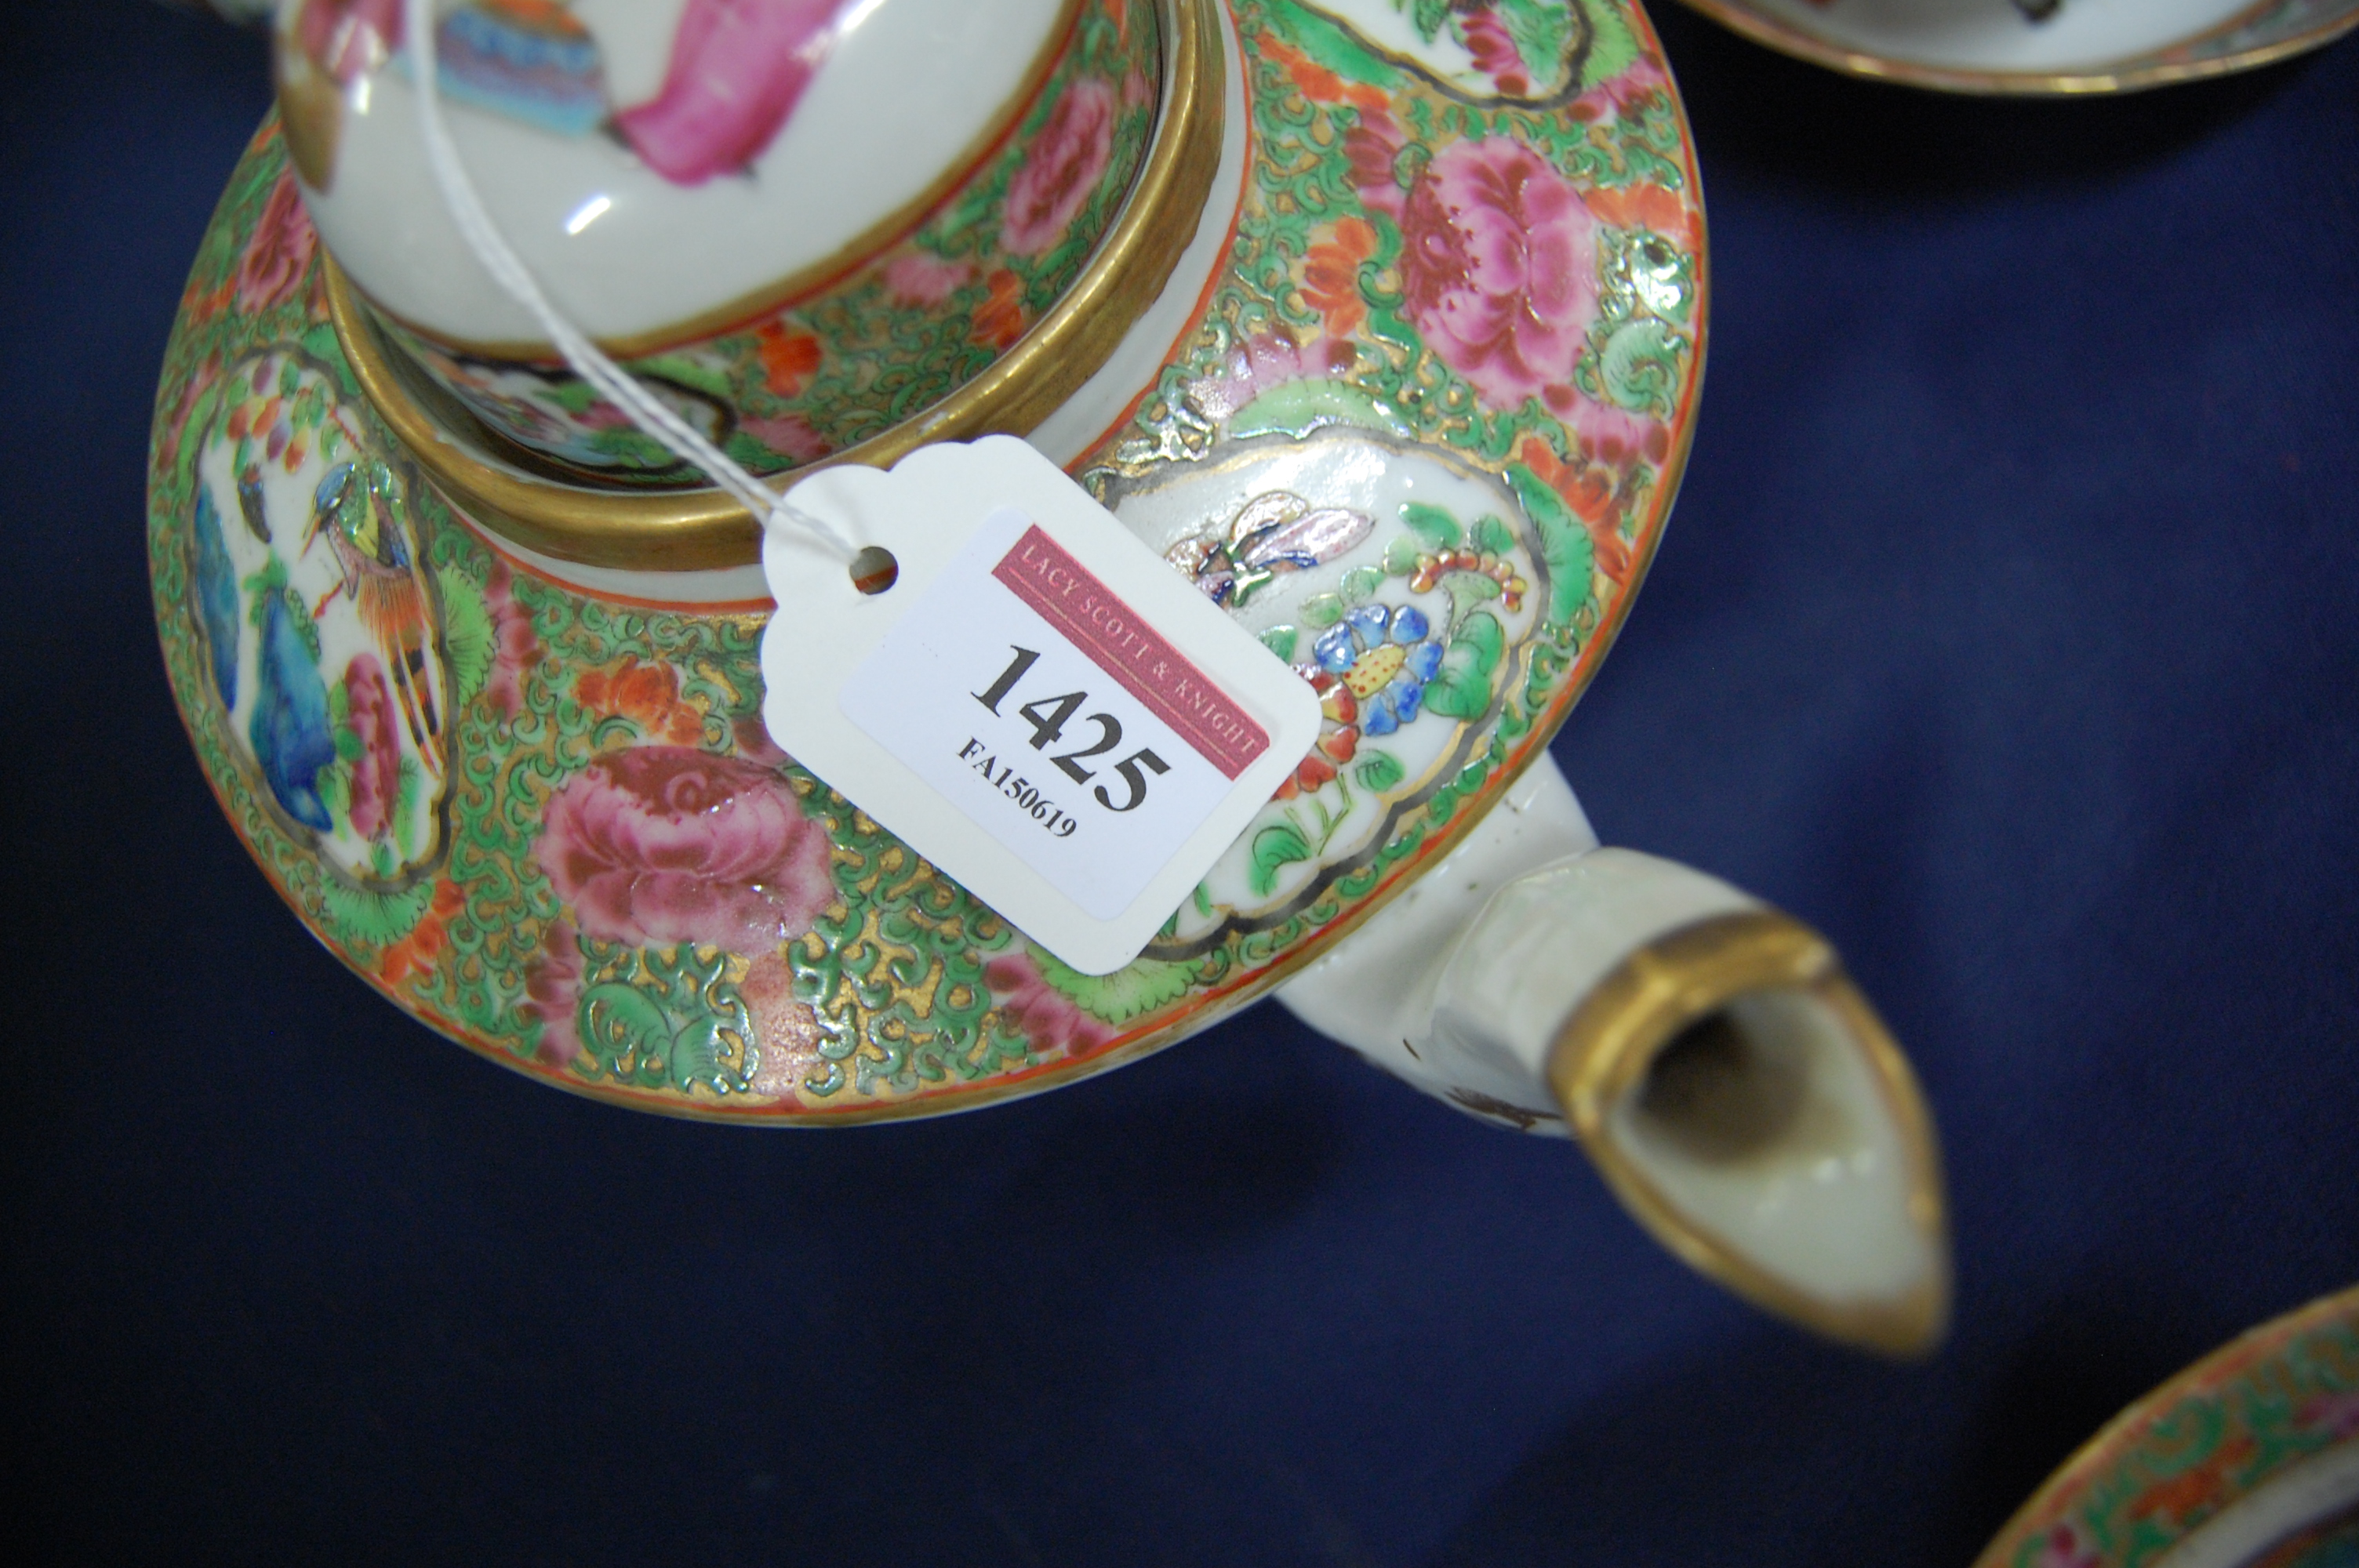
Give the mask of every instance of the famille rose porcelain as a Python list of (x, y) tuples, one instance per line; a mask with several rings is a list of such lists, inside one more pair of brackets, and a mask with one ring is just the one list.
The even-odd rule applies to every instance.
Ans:
[(2173, 1378), (2122, 1413), (2055, 1473), (1977, 1560), (1976, 1568), (2349, 1568), (2359, 1562), (2359, 1288), (2326, 1298), (2252, 1331)]
[[(821, 1126), (951, 1112), (1069, 1083), (1166, 1046), (1267, 993), (1384, 1066), (1494, 1125), (1580, 1139), (1635, 1214), (1687, 1259), (1754, 1300), (1832, 1336), (1904, 1354), (1937, 1339), (1948, 1311), (1947, 1238), (1933, 1134), (1906, 1064), (1821, 938), (1721, 881), (1596, 841), (1546, 747), (1609, 648), (1662, 534), (1693, 429), (1706, 320), (1703, 213), (1683, 114), (1646, 15), (1630, 0), (1170, 0), (1128, 8), (962, 2), (958, 8), (1083, 33), (1006, 119), (1016, 165), (991, 189), (1104, 174), (1047, 125), (1061, 92), (1152, 114), (1133, 174), (1083, 242), (1061, 297), (1008, 344), (972, 308), (981, 271), (944, 297), (927, 340), (1000, 358), (864, 449), (880, 462), (922, 440), (1023, 433), (1320, 695), (1319, 740), (1136, 962), (1101, 978), (1067, 968), (779, 750), (761, 723), (766, 593), (756, 524), (727, 496), (530, 465), (418, 371), (426, 315), (506, 332), (473, 282), (393, 298), (398, 266), (339, 247), (404, 225), (348, 205), (373, 189), (438, 247), (436, 210), (365, 121), (408, 90), (397, 47), (338, 87), (332, 176), (313, 167), (289, 105), (257, 133), (200, 250), (165, 365), (151, 457), (150, 560), (168, 675), (207, 777), (264, 871), (322, 943), (401, 1008), (516, 1071), (619, 1105), (755, 1126)], [(785, 200), (800, 166), (717, 170), (700, 185), (631, 168), (610, 108), (585, 135), (484, 110), (462, 149), (493, 180), (501, 158), (616, 170), (613, 191), (756, 238), (758, 194)], [(571, 10), (612, 66), (604, 103), (626, 113), (659, 92), (699, 0), (644, 5), (663, 26), (628, 46), (587, 0)], [(1003, 241), (1005, 204), (977, 230), (919, 226), (889, 243), (954, 271)], [(707, 327), (719, 360), (758, 359), (775, 304)], [(776, 146), (817, 120), (850, 43), (815, 61)], [(926, 112), (931, 88), (877, 98), (864, 134), (888, 140)], [(842, 13), (856, 37), (930, 0), (886, 0)], [(831, 647), (809, 646), (810, 680), (842, 675)]]
[(2359, 0), (1686, 0), (1687, 4), (1758, 41), (1799, 57), (1852, 73), (1945, 91), (2019, 94), (2100, 92), (2143, 88), (2249, 69), (2321, 46), (2359, 25)]

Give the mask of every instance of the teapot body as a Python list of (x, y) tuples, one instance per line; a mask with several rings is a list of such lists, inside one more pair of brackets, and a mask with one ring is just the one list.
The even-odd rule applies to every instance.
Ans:
[[(752, 567), (592, 568), (534, 547), (459, 502), (389, 422), (331, 304), (334, 281), (276, 122), (239, 168), (200, 262), (167, 365), (151, 470), (151, 555), (168, 665), (208, 775), (258, 860), (331, 949), (429, 1024), (533, 1076), (642, 1108), (778, 1125), (926, 1115), (1065, 1083), (1168, 1044), (1275, 987), (1445, 854), (1539, 752), (1603, 657), (1668, 512), (1691, 424), (1702, 333), (1701, 211), (1675, 96), (1636, 9), (1580, 0), (1559, 80), (1484, 101), (1439, 49), (1395, 59), (1348, 28), (1390, 7), (1236, 3), (1219, 7), (1223, 156), (1184, 258), (1106, 362), (1112, 384), (1050, 410), (1038, 434), (1124, 520), (1320, 688), (1328, 717), (1319, 745), (1137, 965), (1102, 980), (1071, 973), (771, 747), (757, 720), (766, 595)], [(1420, 267), (1509, 221), (1543, 238), (1541, 274), (1452, 281)], [(1547, 303), (1525, 339), (1478, 340), (1463, 323), (1486, 289)]]
[[(1104, 977), (1065, 967), (777, 748), (761, 725), (766, 595), (751, 519), (704, 492), (658, 497), (525, 470), (439, 406), (321, 241), (286, 123), (265, 124), (213, 221), (168, 353), (150, 460), (149, 554), (167, 669), (200, 760), (232, 823), (297, 914), (371, 986), (431, 1027), (535, 1079), (627, 1107), (745, 1125), (819, 1126), (957, 1111), (1076, 1081), (1179, 1041), (1301, 974), (1297, 1005), (1355, 967), (1431, 981), (1430, 1020), (1409, 1031), (1457, 1065), (1427, 1076), (1462, 1106), (1528, 1128), (1564, 1114), (1594, 1150), (1682, 1022), (1644, 996), (1652, 1032), (1599, 1054), (1558, 1048), (1582, 997), (1535, 992), (1520, 1024), (1489, 1006), (1521, 898), (1566, 925), (1621, 933), (1592, 967), (1602, 984), (1675, 931), (1509, 881), (1506, 917), (1422, 894), (1433, 868), (1488, 856), (1542, 792), (1551, 860), (1589, 848), (1545, 750), (1611, 644), (1668, 517), (1693, 426), (1706, 316), (1701, 205), (1680, 106), (1642, 12), (1627, 0), (1528, 0), (1550, 25), (1512, 34), (1495, 5), (1408, 10), (1384, 0), (1163, 0), (1167, 65), (1157, 140), (1110, 234), (1159, 234), (1161, 270), (1076, 286), (1093, 355), (1016, 399), (1034, 441), (1320, 695), (1319, 740), (1136, 963)], [(1930, 1248), (1909, 1336), (1837, 1314), (1818, 1325), (1888, 1348), (1914, 1348), (1940, 1325), (1939, 1208), (1924, 1136), (1887, 1166)], [(1633, 1168), (1669, 1195), (1659, 1231), (1693, 1259), (1735, 1231), (1724, 1191), (1658, 1164)], [(1752, 907), (1743, 895), (1677, 869), (1637, 876), (1694, 917)], [(1794, 1305), (1745, 1273), (1768, 1256), (1737, 1245), (1723, 1277), (1780, 1311)], [(1738, 987), (1815, 996), (1824, 970), (1788, 968)], [(959, 393), (905, 427), (926, 440), (958, 434)], [(797, 655), (814, 681), (840, 673), (837, 651), (815, 642)], [(1006, 355), (1058, 360), (1044, 320)], [(1386, 1044), (1339, 1013), (1329, 1026), (1378, 1057)], [(1837, 1080), (1864, 1031), (1821, 1050)]]

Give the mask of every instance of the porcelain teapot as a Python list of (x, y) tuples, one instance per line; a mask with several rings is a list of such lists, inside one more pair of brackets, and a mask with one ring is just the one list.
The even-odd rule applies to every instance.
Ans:
[[(255, 137), (201, 251), (166, 361), (150, 463), (150, 556), (167, 669), (205, 774), (265, 872), (328, 948), (429, 1027), (538, 1080), (641, 1109), (762, 1126), (820, 1126), (953, 1112), (1072, 1082), (1173, 1044), (1264, 994), (1454, 1108), (1520, 1132), (1576, 1137), (1633, 1213), (1683, 1258), (1762, 1305), (1838, 1338), (1903, 1355), (1935, 1343), (1948, 1314), (1948, 1248), (1933, 1130), (1907, 1065), (1824, 940), (1706, 874), (1597, 842), (1546, 748), (1610, 645), (1662, 533), (1694, 425), (1706, 312), (1702, 208), (1683, 114), (1646, 16), (1631, 0), (464, 0), (437, 13), (480, 79), (447, 94), (453, 135), (517, 246), (634, 366), (701, 392), (715, 439), (729, 442), (848, 363), (810, 427), (855, 406), (893, 413), (798, 455), (757, 434), (782, 477), (996, 431), (1025, 435), (1319, 695), (1319, 740), (1134, 964), (1101, 977), (1067, 967), (777, 748), (760, 721), (767, 594), (752, 516), (690, 472), (567, 459), (591, 406), (473, 283), (400, 149), (407, 58), (376, 0), (288, 0), (277, 20), (282, 108)], [(996, 103), (968, 106), (956, 136), (899, 142), (891, 223), (853, 224), (835, 265), (747, 291), (773, 211), (830, 203), (826, 152), (900, 125), (828, 85), (872, 38), (971, 36), (979, 13), (1006, 47)], [(816, 26), (751, 77), (770, 107), (699, 180), (668, 178), (614, 117), (666, 99), (700, 38), (788, 16)], [(672, 232), (728, 232), (731, 251), (569, 245), (644, 197)], [(598, 305), (632, 271), (674, 278), (654, 341)], [(908, 64), (921, 106), (956, 84), (957, 59)], [(534, 123), (551, 99), (603, 115), (587, 130)], [(780, 338), (833, 323), (841, 339), (786, 354)], [(966, 380), (911, 380), (951, 345)], [(507, 419), (509, 396), (576, 419)], [(1034, 314), (1007, 320), (1007, 273)]]

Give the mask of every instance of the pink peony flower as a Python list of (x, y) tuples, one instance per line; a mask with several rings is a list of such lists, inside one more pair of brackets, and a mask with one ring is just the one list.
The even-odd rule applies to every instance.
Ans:
[(1406, 243), (1399, 263), (1406, 313), (1437, 354), (1494, 407), (1511, 410), (1549, 385), (1567, 383), (1596, 313), (1596, 223), (1572, 186), (1540, 156), (1510, 138), (1455, 142), (1436, 154), (1408, 194), (1397, 219)]
[(1601, 119), (1609, 109), (1616, 115), (1626, 114), (1658, 93), (1667, 92), (1672, 81), (1664, 64), (1651, 54), (1640, 53), (1623, 72), (1592, 88), (1568, 107), (1573, 117), (1585, 121)]
[(365, 838), (375, 839), (390, 827), (399, 788), (399, 726), (381, 663), (374, 654), (364, 653), (354, 656), (344, 676), (349, 725), (362, 746), (352, 770), (349, 816), (353, 831)]
[(1057, 103), (1009, 186), (1000, 239), (1002, 249), (1014, 255), (1038, 255), (1054, 248), (1086, 201), (1110, 161), (1117, 103), (1114, 85), (1094, 77), (1076, 80)]
[(975, 270), (971, 263), (949, 261), (922, 251), (911, 251), (896, 257), (885, 269), (886, 288), (897, 304), (937, 306), (973, 279)]
[(994, 959), (985, 968), (985, 982), (996, 1000), (1003, 1022), (1026, 1036), (1036, 1054), (1046, 1056), (1062, 1049), (1072, 1058), (1080, 1058), (1113, 1039), (1110, 1027), (1082, 1011), (1079, 1005), (1047, 983), (1029, 952), (1020, 952)]
[(1491, 77), (1500, 94), (1518, 98), (1528, 94), (1530, 90), (1522, 58), (1506, 26), (1491, 9), (1462, 9), (1458, 20), (1462, 39), (1478, 69)]
[(603, 755), (551, 796), (534, 856), (590, 935), (631, 945), (711, 944), (754, 955), (804, 934), (835, 895), (826, 829), (806, 818), (788, 784), (769, 770), (689, 747), (642, 744)]
[(1658, 464), (1669, 456), (1669, 427), (1651, 416), (1604, 405), (1565, 384), (1553, 384), (1544, 389), (1543, 397), (1550, 410), (1579, 438), (1585, 451), (1610, 466), (1621, 466), (1640, 456)]
[(791, 414), (743, 420), (739, 428), (772, 450), (800, 463), (815, 461), (828, 455), (833, 449), (826, 438), (818, 433), (802, 415)]
[(235, 299), (239, 310), (251, 314), (280, 304), (293, 297), (308, 274), (317, 245), (316, 232), (303, 206), (291, 171), (283, 171), (267, 200), (239, 263), (235, 282)]
[(543, 651), (534, 632), (531, 615), (514, 597), (512, 573), (505, 562), (495, 560), (486, 580), (484, 597), (493, 624), (493, 664), (484, 688), (492, 706), (503, 720), (513, 720), (523, 707), (521, 673), (539, 660)]
[(538, 1054), (541, 1060), (561, 1066), (571, 1063), (582, 1052), (578, 1030), (578, 1011), (582, 967), (576, 932), (572, 925), (560, 919), (551, 924), (544, 933), (541, 951), (527, 966), (526, 973), (527, 999), (518, 1009), (523, 1015), (538, 1019), (542, 1027)]

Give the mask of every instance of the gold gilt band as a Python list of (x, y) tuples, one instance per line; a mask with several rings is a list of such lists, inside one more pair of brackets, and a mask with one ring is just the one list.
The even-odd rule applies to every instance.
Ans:
[[(1929, 65), (1854, 51), (1770, 17), (1736, 0), (1684, 0), (1685, 4), (1763, 46), (1845, 74), (1933, 91), (1970, 95), (2015, 96), (2085, 96), (2134, 92), (2255, 69), (2320, 47), (2359, 25), (2359, 10), (2328, 18), (2303, 32), (2226, 54), (2182, 59), (2177, 49), (2163, 57), (2127, 61), (2116, 68), (2064, 71), (1992, 71)], [(2270, 7), (2265, 0), (2201, 36), (2213, 38), (2244, 25)]]
[[(1759, 909), (1708, 918), (1653, 940), (1629, 955), (1592, 990), (1562, 1025), (1549, 1053), (1549, 1079), (1576, 1133), (1618, 1197), (1651, 1233), (1693, 1268), (1750, 1301), (1832, 1338), (1899, 1357), (1923, 1354), (1937, 1343), (1948, 1326), (1947, 1223), (1934, 1130), (1912, 1074), (1886, 1028), (1845, 974), (1832, 946), (1809, 927), (1776, 910)], [(1806, 1295), (1687, 1219), (1610, 1134), (1609, 1117), (1639, 1087), (1660, 1051), (1682, 1033), (1744, 995), (1777, 988), (1806, 992), (1832, 1011), (1862, 1050), (1907, 1151), (1910, 1220), (1934, 1244), (1940, 1271), (1923, 1289), (1898, 1302), (1833, 1303)]]
[[(921, 444), (1000, 433), (1027, 434), (1085, 384), (1162, 289), (1194, 232), (1219, 160), (1223, 138), (1223, 55), (1212, 0), (1160, 0), (1169, 70), (1154, 139), (1125, 208), (1074, 284), (1034, 327), (984, 372), (919, 416), (772, 483), (779, 486), (837, 461), (887, 467)], [(489, 460), (453, 437), (454, 411), (429, 412), (426, 389), (400, 370), (400, 352), (386, 343), (348, 277), (328, 258), (324, 267), (330, 313), (344, 352), (371, 406), (444, 493), (473, 519), (519, 545), (560, 560), (625, 569), (675, 571), (740, 567), (760, 560), (761, 526), (742, 505), (716, 488), (662, 493), (605, 492), (536, 480)]]

